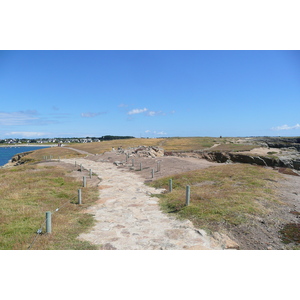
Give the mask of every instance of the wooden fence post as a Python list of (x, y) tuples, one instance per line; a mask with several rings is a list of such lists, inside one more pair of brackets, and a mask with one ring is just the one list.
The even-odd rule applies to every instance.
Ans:
[(190, 203), (190, 186), (186, 186), (186, 205), (187, 207)]
[(46, 213), (46, 233), (51, 233), (52, 229), (51, 226), (52, 228), (51, 223), (51, 213), (52, 212), (48, 211)]
[(81, 193), (81, 189), (78, 189), (78, 204), (82, 204), (82, 198)]
[(172, 192), (172, 179), (169, 179), (169, 192)]

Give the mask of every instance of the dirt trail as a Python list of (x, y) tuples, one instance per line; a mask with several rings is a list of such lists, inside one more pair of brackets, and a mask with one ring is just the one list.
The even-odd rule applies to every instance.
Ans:
[[(117, 167), (111, 163), (92, 160), (99, 160), (99, 156), (92, 156), (89, 158), (76, 159), (77, 164), (82, 164), (84, 168), (90, 169), (102, 179), (99, 185), (100, 193), (100, 198), (97, 204), (89, 209), (89, 212), (94, 214), (97, 222), (90, 233), (80, 234), (79, 238), (90, 242), (94, 244), (102, 245), (102, 249), (138, 250), (165, 249), (175, 250), (188, 249), (224, 249), (228, 244), (228, 240), (216, 240), (209, 236), (202, 230), (197, 230), (189, 220), (181, 221), (163, 214), (160, 210), (158, 204), (158, 198), (150, 196), (153, 194), (157, 194), (163, 191), (146, 186), (142, 177), (133, 172)], [(62, 162), (73, 164), (75, 163), (75, 159), (63, 159)]]

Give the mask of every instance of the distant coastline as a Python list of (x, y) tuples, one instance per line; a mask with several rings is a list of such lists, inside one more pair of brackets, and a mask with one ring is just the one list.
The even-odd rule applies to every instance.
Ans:
[(5, 145), (0, 145), (0, 147), (7, 148), (13, 148), (30, 147), (56, 147), (59, 145), (55, 144), (50, 145), (34, 144), (17, 144), (13, 145), (7, 144)]
[(57, 147), (57, 145), (47, 145), (47, 146), (39, 144), (40, 145), (30, 145), (24, 144), (26, 145), (1, 145), (0, 148), (0, 168), (4, 168), (3, 167), (8, 165), (11, 163), (11, 159), (17, 154), (20, 154), (25, 152), (38, 150), (44, 148), (48, 148)]

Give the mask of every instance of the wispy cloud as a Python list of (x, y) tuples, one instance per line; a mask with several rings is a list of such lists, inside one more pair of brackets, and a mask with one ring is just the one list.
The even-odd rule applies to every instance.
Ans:
[[(24, 126), (28, 125), (37, 126), (43, 126), (53, 124), (57, 124), (60, 122), (56, 119), (62, 118), (57, 115), (57, 112), (54, 116), (53, 114), (49, 114), (45, 117), (46, 116), (43, 116), (35, 110), (25, 110), (27, 111), (5, 112), (1, 111), (0, 114), (0, 126)], [(51, 119), (47, 118), (51, 115)]]
[(33, 110), (28, 110), (28, 111), (8, 112), (0, 112), (0, 125), (7, 126), (22, 125), (26, 125), (35, 120), (37, 120), (39, 119), (37, 115), (38, 115), (37, 111)]
[(160, 115), (164, 115), (166, 114), (161, 111), (147, 111), (146, 115), (147, 113), (147, 115), (152, 117), (155, 116)]
[[(143, 115), (151, 117), (158, 116), (165, 116), (168, 114), (160, 110), (158, 111), (150, 110), (147, 108), (136, 108), (127, 112), (127, 114), (133, 116), (131, 115), (141, 114), (145, 114)], [(176, 111), (171, 111), (170, 114), (174, 114), (175, 112)]]
[(161, 135), (166, 135), (167, 133), (163, 131), (159, 131), (159, 132), (154, 131), (154, 134)]
[(123, 103), (117, 106), (123, 108), (124, 107), (128, 107), (128, 105)]
[(166, 135), (167, 133), (163, 131), (156, 131), (146, 130), (145, 133), (147, 133), (157, 135)]
[(37, 137), (46, 136), (47, 134), (48, 133), (40, 132), (25, 132), (22, 131), (18, 132), (9, 132), (4, 135), (8, 136), (12, 136), (11, 137), (15, 136), (22, 137), (30, 138), (33, 137)]
[(130, 115), (138, 114), (143, 113), (148, 111), (148, 109), (146, 108), (142, 108), (144, 109), (134, 109), (128, 112), (127, 114)]
[(81, 117), (86, 118), (91, 118), (101, 115), (106, 114), (106, 112), (99, 112), (95, 113), (88, 112), (84, 113), (81, 113)]
[(273, 127), (272, 130), (280, 131), (281, 130), (287, 130), (298, 129), (300, 128), (300, 124), (297, 124), (293, 126), (284, 125), (276, 127)]

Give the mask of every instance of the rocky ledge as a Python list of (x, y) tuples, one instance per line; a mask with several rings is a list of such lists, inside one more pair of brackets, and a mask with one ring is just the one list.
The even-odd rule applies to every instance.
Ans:
[(22, 161), (22, 159), (23, 157), (28, 155), (34, 152), (32, 151), (27, 151), (29, 152), (25, 152), (14, 155), (10, 161), (10, 163), (11, 163), (15, 166), (20, 165), (24, 163), (24, 161)]
[(211, 161), (215, 161), (221, 163), (245, 163), (271, 167), (288, 168), (296, 170), (300, 170), (300, 138), (298, 137), (293, 138), (279, 137), (255, 137), (251, 138), (240, 139), (238, 143), (258, 146), (250, 151), (214, 151), (213, 148), (199, 151), (177, 152), (169, 152), (165, 155), (171, 155), (185, 157), (203, 158)]

